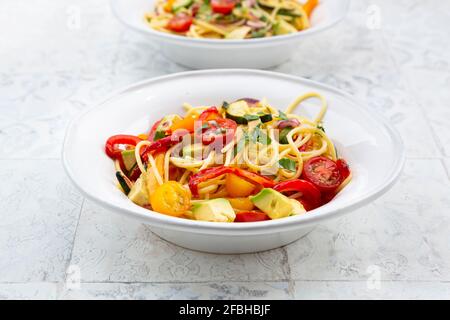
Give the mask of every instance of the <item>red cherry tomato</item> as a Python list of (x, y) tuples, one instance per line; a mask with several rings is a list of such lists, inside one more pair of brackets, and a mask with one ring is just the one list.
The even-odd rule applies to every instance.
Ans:
[(211, 0), (211, 5), (212, 11), (216, 13), (220, 13), (225, 15), (231, 13), (235, 6), (235, 1), (233, 0)]
[(237, 126), (236, 122), (232, 120), (228, 119), (221, 118), (217, 118), (217, 119), (204, 122), (202, 129), (201, 136), (202, 142), (205, 146), (213, 143), (218, 144), (217, 147), (222, 147), (231, 142), (234, 136)]
[(167, 27), (170, 30), (175, 32), (179, 32), (179, 33), (188, 31), (190, 27), (193, 22), (193, 17), (185, 13), (180, 13), (176, 15), (168, 22)]
[(262, 212), (258, 211), (247, 211), (243, 212), (240, 212), (236, 213), (236, 217), (234, 221), (235, 222), (252, 222), (270, 220), (270, 217), (266, 214)]
[(189, 131), (182, 129), (177, 129), (169, 136), (165, 137), (153, 142), (149, 145), (141, 149), (141, 156), (145, 162), (148, 158), (148, 153), (155, 154), (153, 153), (165, 152), (169, 148), (182, 140), (184, 136), (189, 134)]
[(308, 181), (299, 179), (294, 179), (292, 180), (284, 181), (277, 184), (273, 189), (281, 193), (286, 192), (298, 192), (302, 193), (298, 200), (302, 203), (307, 211), (314, 209), (321, 205), (321, 193), (317, 187), (312, 183)]
[(220, 118), (222, 118), (218, 110), (215, 106), (214, 106), (205, 110), (200, 114), (198, 119), (203, 122)]
[(302, 175), (304, 179), (309, 181), (315, 185), (320, 191), (324, 192), (328, 192), (333, 191), (339, 186), (342, 181), (341, 173), (337, 165), (334, 161), (322, 156), (317, 156), (319, 157), (314, 157), (305, 162)]
[(108, 156), (113, 159), (121, 159), (121, 152), (125, 149), (121, 149), (120, 150), (119, 145), (128, 145), (135, 146), (141, 141), (143, 140), (139, 138), (139, 137), (131, 135), (114, 135), (109, 138), (106, 142), (105, 147), (105, 151)]
[(350, 174), (350, 170), (349, 166), (345, 160), (343, 159), (338, 159), (336, 162), (336, 164), (340, 172), (342, 181), (344, 181)]

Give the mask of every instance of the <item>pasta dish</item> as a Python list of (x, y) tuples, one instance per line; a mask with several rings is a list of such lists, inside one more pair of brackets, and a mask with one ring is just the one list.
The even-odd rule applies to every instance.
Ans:
[[(147, 133), (136, 135), (114, 135), (106, 141), (105, 152), (114, 161), (118, 186), (135, 204), (160, 213), (182, 218), (218, 222), (251, 222), (283, 218), (303, 214), (327, 203), (350, 182), (352, 174), (346, 161), (338, 157), (336, 148), (326, 133), (323, 124), (323, 119), (327, 110), (327, 102), (322, 95), (313, 92), (298, 96), (283, 112), (273, 106), (265, 99), (243, 98), (216, 106), (193, 106), (187, 103), (183, 104), (185, 115), (174, 114), (167, 115), (153, 124)], [(316, 116), (312, 119), (296, 114), (295, 110), (306, 100), (312, 98), (320, 100), (320, 108)]]
[(310, 15), (318, 3), (318, 0), (309, 0), (303, 4), (295, 0), (157, 0), (154, 10), (145, 14), (145, 20), (152, 29), (163, 32), (194, 38), (227, 39), (241, 39), (258, 38), (289, 34), (301, 31), (310, 27)]

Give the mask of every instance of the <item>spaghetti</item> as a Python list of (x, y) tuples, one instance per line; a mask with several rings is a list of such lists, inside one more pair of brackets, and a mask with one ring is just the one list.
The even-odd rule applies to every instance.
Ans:
[(304, 5), (295, 0), (157, 0), (154, 10), (145, 14), (144, 18), (149, 27), (158, 31), (194, 38), (227, 39), (241, 39), (258, 38), (289, 34), (301, 31), (310, 27), (310, 14), (319, 2), (315, 0), (308, 0)]
[[(255, 221), (271, 219), (307, 212), (329, 201), (351, 181), (351, 173), (345, 161), (338, 158), (334, 144), (325, 132), (322, 123), (328, 107), (325, 98), (317, 93), (308, 93), (298, 97), (283, 112), (273, 107), (265, 100), (245, 98), (229, 103), (225, 102), (219, 107), (183, 105), (186, 112), (185, 116), (169, 115), (154, 124), (146, 141), (134, 136), (112, 136), (106, 143), (106, 153), (115, 160), (117, 177), (122, 189), (133, 202), (158, 212), (179, 217), (212, 221), (223, 221), (224, 216), (217, 217), (217, 211), (226, 210), (219, 206), (211, 208), (212, 199), (227, 201), (225, 206), (234, 213), (233, 221)], [(313, 98), (320, 101), (317, 115), (312, 119), (293, 113), (304, 101)], [(264, 201), (268, 201), (277, 208), (267, 208)], [(205, 205), (209, 213), (205, 214)]]

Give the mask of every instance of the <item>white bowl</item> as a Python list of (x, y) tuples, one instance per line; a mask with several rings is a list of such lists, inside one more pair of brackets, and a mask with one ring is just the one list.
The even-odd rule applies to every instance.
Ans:
[(278, 65), (288, 60), (293, 54), (302, 40), (308, 36), (327, 29), (343, 19), (348, 9), (350, 0), (321, 0), (311, 17), (311, 28), (297, 33), (281, 36), (263, 38), (239, 40), (203, 39), (195, 39), (169, 34), (151, 29), (144, 20), (144, 13), (153, 10), (155, 0), (111, 0), (111, 7), (116, 17), (127, 26), (144, 33), (160, 43), (163, 54), (172, 60), (182, 65), (196, 69), (211, 68), (266, 68)]
[[(70, 178), (86, 197), (115, 212), (136, 218), (150, 225), (152, 230), (164, 239), (190, 249), (219, 253), (237, 253), (261, 251), (285, 245), (305, 235), (318, 223), (344, 214), (372, 201), (386, 191), (398, 177), (404, 160), (404, 149), (401, 139), (391, 125), (341, 91), (309, 80), (273, 72), (239, 69), (184, 72), (147, 80), (128, 87), (80, 116), (69, 127), (65, 138), (62, 155), (64, 166)], [(353, 172), (353, 178), (350, 184), (329, 203), (304, 215), (262, 222), (246, 223), (219, 223), (189, 220), (172, 217), (145, 209), (134, 204), (117, 188), (113, 163), (104, 153), (104, 143), (109, 136), (117, 134), (138, 134), (147, 131), (153, 122), (170, 113), (182, 113), (181, 103), (188, 102), (194, 105), (212, 105), (244, 97), (267, 98), (273, 106), (283, 110), (296, 96), (309, 91), (321, 92), (330, 104), (324, 122), (325, 130), (335, 143), (340, 156), (347, 160)], [(312, 116), (317, 109), (312, 102), (296, 112)]]

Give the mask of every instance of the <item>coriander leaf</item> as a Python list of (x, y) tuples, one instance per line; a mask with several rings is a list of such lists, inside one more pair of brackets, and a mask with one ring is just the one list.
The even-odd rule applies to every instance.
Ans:
[(278, 161), (280, 167), (292, 172), (295, 172), (296, 170), (296, 163), (294, 160), (287, 158), (283, 158)]
[(165, 137), (166, 136), (164, 131), (156, 131), (154, 136), (153, 141), (156, 141)]
[(262, 144), (267, 145), (271, 143), (271, 139), (261, 130), (260, 125), (262, 124), (258, 124), (254, 129), (251, 136), (251, 141), (255, 143), (258, 142)]
[(288, 120), (288, 118), (286, 114), (280, 110), (279, 111), (278, 109), (279, 113), (278, 117), (282, 120)]
[(249, 138), (248, 134), (245, 131), (243, 135), (241, 138), (235, 146), (234, 149), (234, 155), (237, 155), (243, 148), (247, 142), (248, 142)]
[(248, 122), (251, 121), (258, 120), (259, 118), (259, 116), (250, 114), (246, 114), (248, 115), (244, 115), (244, 117)]

